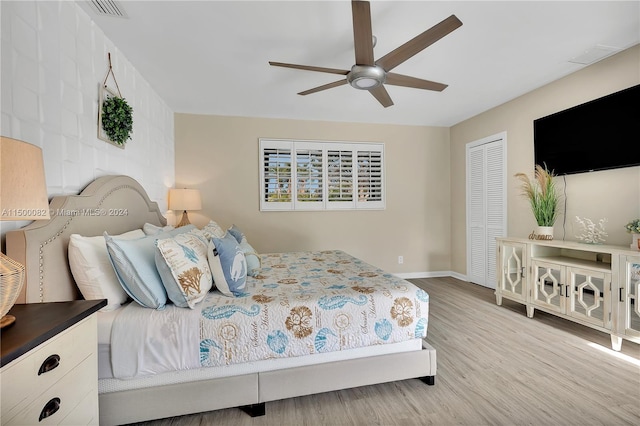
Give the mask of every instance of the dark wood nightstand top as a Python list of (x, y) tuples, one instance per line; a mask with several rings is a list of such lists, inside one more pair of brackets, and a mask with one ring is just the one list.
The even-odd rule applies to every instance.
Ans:
[(14, 315), (16, 319), (15, 323), (5, 328), (0, 330), (0, 338), (1, 358), (0, 367), (4, 366), (68, 328), (94, 313), (107, 304), (107, 299), (100, 300), (80, 300), (64, 302), (21, 304), (14, 305), (9, 314)]

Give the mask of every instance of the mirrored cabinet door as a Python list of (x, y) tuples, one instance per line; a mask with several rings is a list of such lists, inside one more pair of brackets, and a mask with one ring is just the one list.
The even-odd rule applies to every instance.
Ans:
[(532, 260), (533, 278), (533, 286), (532, 303), (538, 307), (543, 307), (549, 310), (564, 313), (565, 311), (565, 281), (565, 268), (556, 264), (537, 260)]
[(611, 320), (610, 313), (610, 292), (611, 274), (594, 271), (575, 268), (568, 268), (568, 274), (569, 304), (567, 314), (571, 316), (602, 327), (608, 326)]
[[(499, 272), (498, 293), (510, 299), (523, 302), (526, 302), (526, 256), (525, 252), (526, 248), (525, 244), (511, 243), (505, 243), (500, 246), (499, 261), (500, 268)], [(502, 300), (498, 300), (499, 305)]]
[(621, 292), (622, 294), (621, 303), (624, 307), (622, 311), (623, 317), (624, 335), (640, 338), (640, 303), (639, 299), (640, 295), (640, 256), (627, 256), (624, 263), (625, 272), (623, 276), (624, 282)]

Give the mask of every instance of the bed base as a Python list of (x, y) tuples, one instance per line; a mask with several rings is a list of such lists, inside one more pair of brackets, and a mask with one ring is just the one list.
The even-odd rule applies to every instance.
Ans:
[(381, 383), (418, 378), (430, 385), (435, 384), (436, 366), (436, 350), (423, 340), (423, 350), (391, 354), (312, 365), (229, 377), (140, 389), (99, 394), (100, 425), (111, 425), (131, 423), (227, 408), (238, 407), (252, 416), (265, 415), (265, 403), (282, 399)]

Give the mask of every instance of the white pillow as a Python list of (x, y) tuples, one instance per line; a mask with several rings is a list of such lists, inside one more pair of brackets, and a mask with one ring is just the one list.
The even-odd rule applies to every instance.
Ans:
[[(127, 300), (127, 295), (118, 280), (109, 257), (104, 236), (86, 237), (76, 234), (71, 234), (68, 248), (69, 265), (76, 283), (85, 300), (108, 299), (107, 306), (100, 310), (106, 311), (116, 309)], [(127, 240), (137, 239), (146, 236), (140, 228), (114, 237), (118, 239)]]

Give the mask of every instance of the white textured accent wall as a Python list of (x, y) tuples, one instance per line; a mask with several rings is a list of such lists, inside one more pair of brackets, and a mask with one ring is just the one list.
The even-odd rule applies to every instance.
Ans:
[[(2, 135), (30, 142), (42, 148), (49, 196), (78, 193), (81, 189), (97, 177), (110, 174), (125, 174), (137, 179), (162, 209), (166, 212), (168, 188), (174, 185), (174, 119), (173, 112), (119, 50), (94, 23), (89, 15), (73, 1), (1, 1), (0, 5), (1, 47), (1, 112), (0, 131)], [(108, 69), (108, 51), (111, 55), (114, 73), (123, 96), (133, 108), (133, 136), (122, 149), (97, 138), (98, 91)], [(3, 222), (2, 233), (21, 224)], [(115, 88), (113, 80), (109, 79), (108, 85)]]

